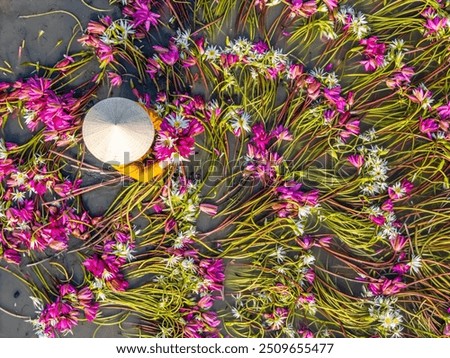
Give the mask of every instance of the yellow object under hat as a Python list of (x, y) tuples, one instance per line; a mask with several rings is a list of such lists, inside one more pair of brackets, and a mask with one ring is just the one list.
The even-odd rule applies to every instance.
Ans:
[[(148, 182), (164, 173), (164, 169), (159, 162), (155, 162), (150, 165), (146, 165), (140, 160), (131, 163), (126, 165), (119, 165), (113, 166), (113, 168), (125, 175), (130, 177), (140, 182)], [(156, 131), (160, 130), (162, 120), (157, 114), (154, 110), (142, 106), (148, 113), (151, 121)]]

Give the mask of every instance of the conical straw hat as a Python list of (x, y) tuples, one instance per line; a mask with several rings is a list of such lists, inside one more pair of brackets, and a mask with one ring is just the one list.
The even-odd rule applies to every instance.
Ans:
[(85, 117), (82, 128), (82, 132), (85, 144), (91, 153), (98, 159), (104, 162), (123, 165), (138, 160), (148, 152), (153, 142), (154, 136), (154, 128), (147, 111), (136, 102), (125, 98), (113, 97), (101, 101), (94, 105), (88, 112)]

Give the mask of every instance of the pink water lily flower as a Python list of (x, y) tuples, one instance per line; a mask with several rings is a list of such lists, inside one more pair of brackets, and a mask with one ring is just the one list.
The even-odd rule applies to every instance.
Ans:
[(203, 55), (205, 52), (205, 37), (199, 37), (194, 39), (195, 45), (196, 45), (200, 55)]
[(83, 266), (89, 271), (96, 277), (100, 278), (104, 276), (103, 275), (105, 269), (105, 265), (103, 261), (96, 256), (87, 259), (83, 262)]
[[(52, 92), (49, 92), (52, 83), (51, 79), (34, 76), (34, 77), (28, 78), (25, 82), (17, 81), (14, 85), (14, 87), (17, 91), (17, 95), (19, 99), (24, 100), (28, 100), (31, 102), (39, 100), (43, 97), (47, 97)], [(32, 103), (35, 107), (32, 108), (37, 110), (39, 106), (42, 106), (42, 103)]]
[(213, 305), (214, 301), (214, 297), (213, 297), (210, 295), (204, 295), (197, 303), (197, 305), (202, 309), (210, 309)]
[(158, 55), (162, 62), (170, 66), (173, 66), (179, 59), (179, 52), (178, 48), (174, 43), (170, 43), (168, 48), (165, 48), (157, 45), (153, 46), (153, 48), (158, 54)]
[(200, 212), (201, 211), (211, 216), (213, 216), (217, 214), (218, 209), (217, 205), (203, 203), (199, 205)]
[(235, 54), (227, 54), (223, 53), (222, 55), (221, 53), (220, 59), (221, 63), (224, 68), (228, 68), (232, 66), (240, 61), (239, 56)]
[(384, 57), (386, 49), (386, 44), (378, 42), (378, 39), (375, 35), (366, 39), (360, 40), (360, 44), (364, 46), (363, 54), (365, 59), (360, 62), (364, 67), (367, 72), (371, 72), (384, 65), (385, 61)]
[(337, 111), (342, 113), (346, 110), (345, 109), (347, 103), (345, 99), (341, 94), (341, 88), (342, 87), (338, 86), (337, 87), (329, 88), (325, 88), (323, 93), (325, 98), (329, 104), (335, 107)]
[(314, 333), (310, 330), (306, 328), (302, 328), (302, 329), (297, 330), (297, 333), (301, 336), (299, 337), (306, 338), (314, 338)]
[[(222, 284), (225, 278), (224, 272), (223, 259), (204, 259), (199, 262), (199, 269), (200, 267), (199, 274), (206, 279), (210, 280), (210, 282), (215, 283)], [(222, 287), (221, 285), (218, 287)]]
[(108, 72), (107, 75), (110, 81), (111, 86), (116, 87), (120, 87), (122, 84), (122, 77), (118, 74), (114, 72)]
[(93, 321), (97, 316), (99, 308), (99, 304), (93, 300), (93, 295), (88, 287), (84, 287), (78, 291), (71, 283), (66, 283), (59, 286), (59, 294), (55, 301), (46, 305), (42, 310), (38, 319), (39, 323), (39, 327), (47, 337), (57, 337), (59, 333), (66, 334), (71, 332), (72, 328), (77, 326), (81, 310), (88, 321)]
[(443, 331), (443, 335), (447, 337), (450, 337), (450, 323), (447, 323), (444, 328)]
[(420, 118), (419, 123), (419, 129), (421, 133), (425, 134), (429, 137), (428, 138), (432, 139), (432, 134), (436, 133), (439, 129), (439, 123), (433, 118), (425, 118), (427, 119)]
[(334, 11), (332, 10), (338, 7), (338, 1), (340, 0), (323, 0), (323, 1), (329, 10), (330, 11)]
[(276, 139), (280, 141), (282, 140), (287, 141), (291, 141), (293, 140), (293, 136), (289, 131), (287, 128), (282, 125), (279, 125), (271, 132), (271, 136), (275, 137)]
[[(21, 261), (21, 254), (17, 251), (13, 249), (7, 249), (3, 251), (3, 257), (7, 262), (19, 265)], [(0, 254), (0, 258), (2, 257)], [(1, 249), (1, 244), (0, 247)]]
[(385, 278), (377, 280), (373, 282), (368, 284), (368, 288), (373, 294), (377, 296), (382, 295), (387, 296), (396, 294), (406, 287), (406, 284), (402, 282), (402, 276), (397, 276), (396, 278), (392, 279)]
[(59, 286), (59, 295), (63, 297), (67, 295), (71, 296), (76, 297), (76, 289), (71, 284), (67, 283)]
[(79, 290), (77, 294), (77, 298), (83, 307), (88, 305), (94, 298), (94, 296), (92, 292), (89, 288), (90, 287), (83, 287), (83, 288)]
[(115, 291), (122, 292), (127, 290), (129, 286), (129, 282), (125, 280), (122, 274), (117, 274), (113, 279), (106, 281), (106, 285), (111, 289)]
[(102, 18), (101, 17), (100, 22), (94, 21), (90, 21), (87, 26), (86, 31), (88, 33), (99, 35), (103, 35), (108, 26), (112, 25), (112, 20), (110, 16), (106, 16)]
[(356, 155), (350, 155), (347, 159), (350, 163), (351, 164), (358, 169), (359, 169), (363, 166), (364, 162), (364, 156), (359, 154), (354, 154)]
[(289, 10), (291, 11), (290, 16), (291, 17), (310, 17), (317, 12), (317, 5), (315, 0), (306, 1), (302, 0), (291, 0), (290, 3)]
[(393, 212), (394, 205), (392, 199), (388, 199), (381, 205), (381, 209), (384, 211), (391, 212)]
[(66, 67), (67, 67), (73, 63), (75, 62), (74, 58), (70, 56), (66, 55), (64, 55), (64, 59), (58, 62), (55, 66), (55, 68), (59, 68), (60, 70), (64, 72)]
[(95, 302), (96, 303), (91, 303), (91, 304), (84, 307), (83, 310), (84, 313), (86, 318), (89, 322), (91, 322), (97, 317), (99, 310), (99, 303)]
[(372, 222), (378, 226), (382, 226), (386, 222), (386, 218), (382, 215), (376, 215), (378, 216), (372, 215), (370, 215), (369, 218)]
[(412, 76), (415, 74), (414, 68), (403, 65), (400, 70), (395, 71), (391, 78), (386, 79), (386, 84), (389, 88), (394, 89), (402, 88), (406, 88), (406, 86), (410, 84)]
[(310, 268), (304, 273), (304, 277), (308, 283), (312, 285), (314, 283), (316, 276), (316, 275), (313, 269)]
[(104, 68), (109, 64), (115, 62), (114, 56), (116, 52), (116, 51), (112, 46), (99, 42), (96, 51), (96, 53), (101, 63), (99, 68)]
[(412, 91), (411, 95), (405, 95), (414, 103), (421, 104), (422, 108), (427, 109), (431, 108), (431, 103), (433, 102), (431, 90), (430, 92), (424, 85), (420, 85), (419, 87), (412, 89)]
[(401, 251), (405, 246), (408, 242), (410, 240), (406, 237), (398, 234), (394, 238), (390, 239), (390, 243), (395, 253), (396, 252), (401, 252)]
[(221, 323), (220, 319), (218, 317), (216, 312), (211, 311), (201, 312), (201, 319), (209, 326), (214, 328), (218, 327)]
[(405, 275), (410, 270), (410, 266), (407, 264), (403, 263), (399, 263), (395, 265), (391, 268), (391, 270), (399, 275)]
[(179, 164), (184, 161), (188, 161), (190, 156), (194, 151), (195, 141), (194, 137), (204, 131), (204, 126), (196, 117), (200, 108), (204, 107), (204, 103), (197, 98), (189, 99), (184, 96), (178, 99), (179, 104), (173, 103), (181, 108), (181, 113), (169, 113), (163, 120), (157, 136), (154, 148), (154, 153), (157, 160), (162, 161), (167, 161), (174, 164)]
[(405, 179), (400, 182), (395, 183), (394, 185), (389, 187), (388, 190), (389, 197), (393, 200), (397, 200), (401, 199), (410, 194), (414, 186), (411, 182)]
[(269, 51), (269, 47), (266, 42), (265, 42), (261, 40), (259, 41), (254, 43), (252, 47), (252, 48), (255, 52), (259, 54), (263, 54)]
[(147, 0), (135, 0), (133, 4), (124, 8), (123, 11), (124, 14), (132, 18), (132, 23), (135, 28), (142, 25), (148, 33), (151, 26), (157, 27), (158, 23), (158, 19), (160, 18), (160, 15), (151, 11), (150, 9), (151, 1)]
[(4, 91), (10, 88), (11, 86), (11, 84), (7, 82), (1, 82), (0, 80), (0, 92), (3, 91)]
[(424, 36), (430, 36), (442, 32), (447, 28), (449, 27), (449, 22), (447, 18), (445, 17), (440, 17), (436, 15), (437, 16), (427, 18), (424, 27), (426, 30), (424, 34), (426, 35)]
[(437, 111), (441, 119), (445, 120), (450, 119), (450, 102), (449, 102), (446, 104), (442, 105), (437, 108)]
[(160, 71), (161, 67), (160, 64), (156, 60), (152, 58), (148, 58), (147, 61), (146, 71), (152, 79), (156, 77), (156, 74)]
[(64, 334), (70, 332), (78, 323), (79, 311), (73, 307), (70, 303), (66, 302), (62, 302), (59, 298), (57, 301), (50, 304), (46, 306), (39, 319), (40, 323), (45, 326), (45, 333), (50, 337), (55, 337), (58, 331)]
[(188, 338), (215, 338), (219, 336), (219, 332), (218, 327), (220, 325), (220, 321), (218, 318), (216, 313), (211, 311), (206, 311), (200, 310), (196, 307), (192, 308), (190, 307), (186, 308), (184, 307), (179, 310), (183, 313), (183, 319), (186, 323), (183, 327), (183, 337)]
[(9, 207), (7, 211), (6, 210), (6, 215), (7, 219), (14, 223), (20, 223), (31, 222), (34, 216), (34, 212), (35, 208), (34, 202), (31, 200), (25, 200), (17, 207)]
[(291, 64), (289, 66), (287, 75), (290, 80), (295, 80), (293, 81), (300, 79), (304, 73), (304, 69), (302, 65), (300, 64)]

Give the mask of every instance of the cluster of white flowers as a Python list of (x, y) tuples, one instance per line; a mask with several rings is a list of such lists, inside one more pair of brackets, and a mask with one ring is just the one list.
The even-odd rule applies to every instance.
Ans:
[[(254, 43), (244, 37), (240, 37), (234, 40), (227, 40), (226, 44), (223, 48), (217, 45), (209, 44), (205, 41), (205, 49), (203, 55), (204, 60), (217, 64), (219, 64), (220, 55), (236, 55), (241, 62), (245, 57), (245, 66), (251, 70), (249, 70), (253, 78), (257, 78), (258, 75), (267, 76), (267, 70), (279, 67), (281, 76), (286, 75), (289, 63), (289, 56), (279, 49), (273, 50), (261, 44)], [(227, 74), (230, 75), (231, 73), (226, 68), (222, 70)], [(181, 45), (177, 43), (180, 48), (187, 48)]]
[(272, 252), (268, 255), (271, 257), (275, 257), (277, 262), (280, 263), (281, 263), (285, 260), (286, 256), (286, 252), (284, 248), (282, 246), (278, 246), (277, 244), (275, 251)]
[(384, 337), (399, 338), (402, 336), (403, 327), (402, 323), (404, 320), (402, 313), (396, 307), (397, 298), (395, 297), (375, 296), (369, 303), (370, 305), (368, 309), (369, 314), (373, 321), (377, 323), (377, 332)]
[(113, 246), (114, 251), (113, 252), (116, 256), (124, 258), (130, 261), (134, 260), (135, 257), (133, 256), (134, 250), (127, 241), (127, 243), (122, 243), (118, 241), (116, 241), (116, 242)]
[(179, 28), (176, 32), (176, 36), (173, 37), (174, 40), (176, 44), (179, 48), (185, 49), (189, 49), (191, 40), (191, 33), (190, 29), (183, 31)]
[(241, 58), (245, 56), (247, 56), (256, 55), (252, 49), (253, 47), (251, 42), (247, 39), (243, 37), (239, 37), (239, 38), (232, 41), (231, 42), (228, 46), (226, 46), (223, 52), (229, 54), (235, 54), (239, 56)]
[(174, 214), (178, 217), (183, 218), (183, 221), (187, 223), (195, 223), (199, 211), (200, 197), (196, 192), (197, 188), (196, 184), (192, 181), (188, 181), (187, 186), (178, 179), (172, 179), (170, 183), (170, 188), (167, 186), (166, 195), (161, 195), (161, 199), (169, 210), (177, 210)]
[(214, 62), (218, 60), (220, 58), (221, 50), (219, 46), (219, 48), (215, 45), (211, 45), (207, 46), (204, 52), (204, 56), (206, 60)]
[(311, 77), (312, 76), (318, 80), (324, 85), (329, 88), (333, 88), (338, 86), (340, 85), (338, 77), (334, 71), (327, 71), (323, 68), (314, 68), (314, 69), (310, 71)]
[(409, 268), (410, 266), (410, 272), (416, 274), (420, 272), (420, 268), (422, 267), (422, 259), (420, 255), (412, 255), (411, 259), (408, 263)]
[(3, 138), (0, 138), (0, 160), (2, 160), (7, 159), (8, 155), (8, 151), (7, 151), (5, 143)]
[(250, 122), (251, 124), (251, 118), (250, 114), (246, 112), (241, 108), (231, 109), (225, 117), (228, 121), (231, 127), (231, 129), (235, 134), (239, 134), (244, 132), (249, 133), (251, 130)]
[(389, 44), (389, 50), (385, 57), (385, 62), (388, 63), (394, 63), (395, 67), (396, 68), (400, 68), (404, 65), (403, 61), (406, 51), (405, 47), (405, 43), (403, 39), (395, 39), (390, 43)]
[(337, 20), (343, 24), (348, 26), (351, 33), (355, 35), (358, 40), (360, 40), (367, 36), (370, 31), (370, 27), (367, 24), (366, 16), (361, 12), (357, 12), (350, 6), (341, 6), (339, 11), (336, 16)]
[(22, 117), (25, 121), (25, 123), (28, 127), (29, 125), (29, 124), (36, 120), (36, 112), (25, 108), (23, 108), (22, 113)]
[(392, 213), (385, 213), (385, 215), (386, 221), (385, 221), (377, 235), (385, 240), (388, 239), (390, 240), (393, 239), (400, 234), (400, 233), (399, 229), (395, 226), (396, 219), (397, 220), (396, 216)]
[(388, 150), (373, 144), (370, 148), (365, 146), (358, 147), (359, 153), (364, 156), (364, 173), (365, 181), (360, 188), (363, 195), (372, 196), (385, 192), (388, 187), (386, 180), (389, 178), (387, 174), (389, 169), (387, 160), (383, 159), (383, 156), (387, 154)]
[(89, 287), (96, 297), (96, 301), (104, 301), (106, 300), (106, 296), (105, 289), (106, 289), (105, 282), (104, 278), (102, 278), (94, 277), (92, 281), (90, 282)]
[(318, 25), (320, 29), (320, 37), (325, 39), (328, 40), (333, 40), (337, 39), (338, 35), (335, 31), (334, 29), (334, 25), (333, 21), (327, 20), (318, 20)]
[(384, 211), (380, 210), (382, 209), (377, 205), (373, 205), (365, 209), (365, 211), (368, 215), (377, 216), (384, 215)]
[(269, 50), (266, 55), (266, 58), (268, 58), (273, 66), (283, 65), (287, 65), (288, 63), (288, 56), (287, 54), (283, 53), (281, 49), (277, 49), (275, 50)]
[(186, 243), (191, 241), (191, 240), (195, 238), (196, 234), (196, 230), (195, 226), (191, 225), (186, 229), (188, 230), (179, 231), (177, 236), (174, 241), (172, 247), (176, 249), (180, 249), (185, 247)]
[[(45, 338), (47, 337), (45, 333), (44, 332), (45, 328), (45, 324), (44, 323), (39, 321), (39, 318), (35, 318), (36, 319), (30, 319), (26, 321), (30, 323), (33, 325), (33, 329), (38, 338)], [(44, 309), (44, 305), (42, 300), (36, 297), (32, 296), (30, 296), (31, 301), (32, 300), (36, 315), (39, 317), (41, 314)]]
[(292, 227), (291, 225), (294, 234), (297, 236), (303, 236), (305, 232), (305, 220), (292, 220)]
[[(262, 267), (271, 274), (262, 276), (260, 280), (249, 287), (243, 287), (232, 296), (234, 300), (230, 314), (238, 321), (243, 321), (255, 315), (260, 315), (264, 326), (277, 331), (283, 336), (290, 337), (297, 337), (298, 335), (294, 328), (293, 323), (287, 313), (299, 308), (309, 315), (315, 315), (317, 311), (317, 306), (313, 296), (307, 294), (307, 290), (310, 285), (309, 281), (314, 274), (311, 268), (316, 259), (310, 250), (298, 255), (286, 246), (280, 244), (274, 246), (272, 250), (263, 255), (257, 260), (253, 261), (253, 270)], [(281, 309), (268, 313), (268, 307), (277, 307)], [(294, 282), (298, 284), (290, 284)]]
[(296, 338), (296, 332), (292, 324), (288, 323), (281, 328), (281, 330), (282, 334), (288, 338)]
[(130, 37), (135, 34), (135, 30), (129, 20), (125, 19), (118, 19), (111, 24), (105, 31), (103, 35), (100, 36), (100, 40), (107, 45), (118, 45), (125, 44)]
[[(388, 185), (387, 181), (388, 177), (388, 162), (382, 157), (389, 152), (383, 148), (376, 145), (362, 146), (358, 147), (359, 153), (364, 156), (364, 172), (362, 173), (364, 182), (360, 187), (362, 194), (371, 197), (386, 192)], [(391, 240), (401, 233), (400, 232), (397, 223), (397, 218), (393, 212), (383, 210), (377, 205), (373, 205), (365, 209), (366, 214), (376, 217), (384, 216), (384, 222), (377, 230), (376, 237), (381, 240)], [(372, 129), (358, 136), (366, 143), (370, 142), (376, 139), (376, 132)]]

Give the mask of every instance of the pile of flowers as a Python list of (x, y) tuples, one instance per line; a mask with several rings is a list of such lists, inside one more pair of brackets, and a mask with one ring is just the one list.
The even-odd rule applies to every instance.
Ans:
[(0, 205), (0, 222), (2, 226), (2, 234), (0, 238), (0, 255), (8, 262), (19, 264), (22, 260), (22, 254), (29, 257), (47, 250), (52, 250), (58, 252), (67, 250), (70, 238), (74, 238), (83, 241), (89, 238), (89, 229), (94, 221), (87, 211), (79, 209), (72, 205), (72, 194), (77, 191), (82, 183), (81, 179), (70, 180), (66, 178), (62, 178), (53, 171), (51, 163), (46, 159), (42, 153), (37, 152), (25, 163), (19, 163), (21, 147), (14, 143), (1, 141), (2, 158), (0, 160), (0, 179), (3, 183), (0, 189), (0, 196), (2, 201)]
[[(114, 225), (110, 234), (103, 233), (101, 242), (93, 246), (93, 249), (96, 253), (85, 259), (82, 263), (86, 270), (91, 273), (93, 277), (89, 277), (91, 283), (90, 287), (96, 295), (97, 299), (102, 300), (106, 300), (106, 295), (104, 291), (105, 286), (109, 288), (113, 291), (125, 291), (128, 287), (129, 283), (125, 280), (121, 270), (125, 263), (134, 259), (133, 254), (135, 245), (131, 235), (130, 229), (125, 225), (120, 226)], [(103, 229), (103, 227), (97, 225), (97, 229)]]
[[(188, 161), (190, 156), (194, 154), (195, 141), (195, 137), (204, 131), (203, 125), (200, 119), (204, 108), (204, 103), (201, 98), (191, 99), (186, 96), (181, 96), (172, 103), (177, 111), (171, 111), (164, 116), (160, 129), (158, 132), (154, 149), (154, 155), (157, 160), (171, 164), (179, 164), (184, 161)], [(164, 102), (159, 103), (162, 112), (164, 106)]]
[[(20, 277), (27, 277), (37, 310), (31, 321), (39, 335), (54, 337), (69, 333), (84, 319), (100, 325), (131, 320), (120, 328), (131, 337), (449, 337), (449, 241), (450, 103), (448, 77), (449, 12), (446, 1), (376, 2), (373, 7), (351, 6), (335, 0), (259, 0), (240, 8), (235, 0), (211, 7), (211, 1), (110, 0), (110, 4), (121, 8), (114, 17), (99, 15), (76, 37), (83, 51), (66, 55), (52, 67), (35, 66), (35, 74), (0, 84), (0, 123), (8, 134), (0, 139), (0, 264)], [(89, 164), (84, 157), (80, 127), (87, 109), (104, 86), (121, 88), (162, 118), (148, 159), (162, 163), (164, 174), (148, 183), (125, 181)], [(95, 214), (85, 195), (113, 191), (117, 194), (107, 209)], [(6, 129), (14, 123), (27, 129), (28, 140), (11, 138)], [(109, 318), (98, 313), (113, 308), (121, 311)], [(77, 269), (69, 271), (64, 258), (71, 258)], [(226, 28), (229, 19), (235, 19), (234, 31)]]
[(80, 314), (82, 311), (87, 321), (92, 321), (97, 317), (99, 305), (94, 299), (94, 295), (90, 289), (86, 287), (78, 289), (67, 283), (59, 286), (58, 295), (52, 303), (44, 305), (40, 298), (32, 297), (33, 303), (37, 310), (38, 318), (31, 320), (37, 335), (51, 338), (56, 337), (60, 334), (66, 334), (71, 333), (72, 329), (77, 325), (80, 318)]
[(76, 99), (71, 91), (61, 94), (57, 94), (52, 88), (54, 84), (51, 78), (34, 76), (24, 80), (19, 80), (12, 84), (5, 83), (0, 86), (3, 93), (1, 100), (2, 104), (2, 115), (6, 116), (11, 113), (24, 119), (25, 124), (29, 130), (34, 132), (44, 127), (44, 141), (56, 141), (61, 146), (76, 142), (74, 136), (74, 129), (80, 122), (80, 118), (77, 114), (78, 109), (82, 104), (82, 99)]

